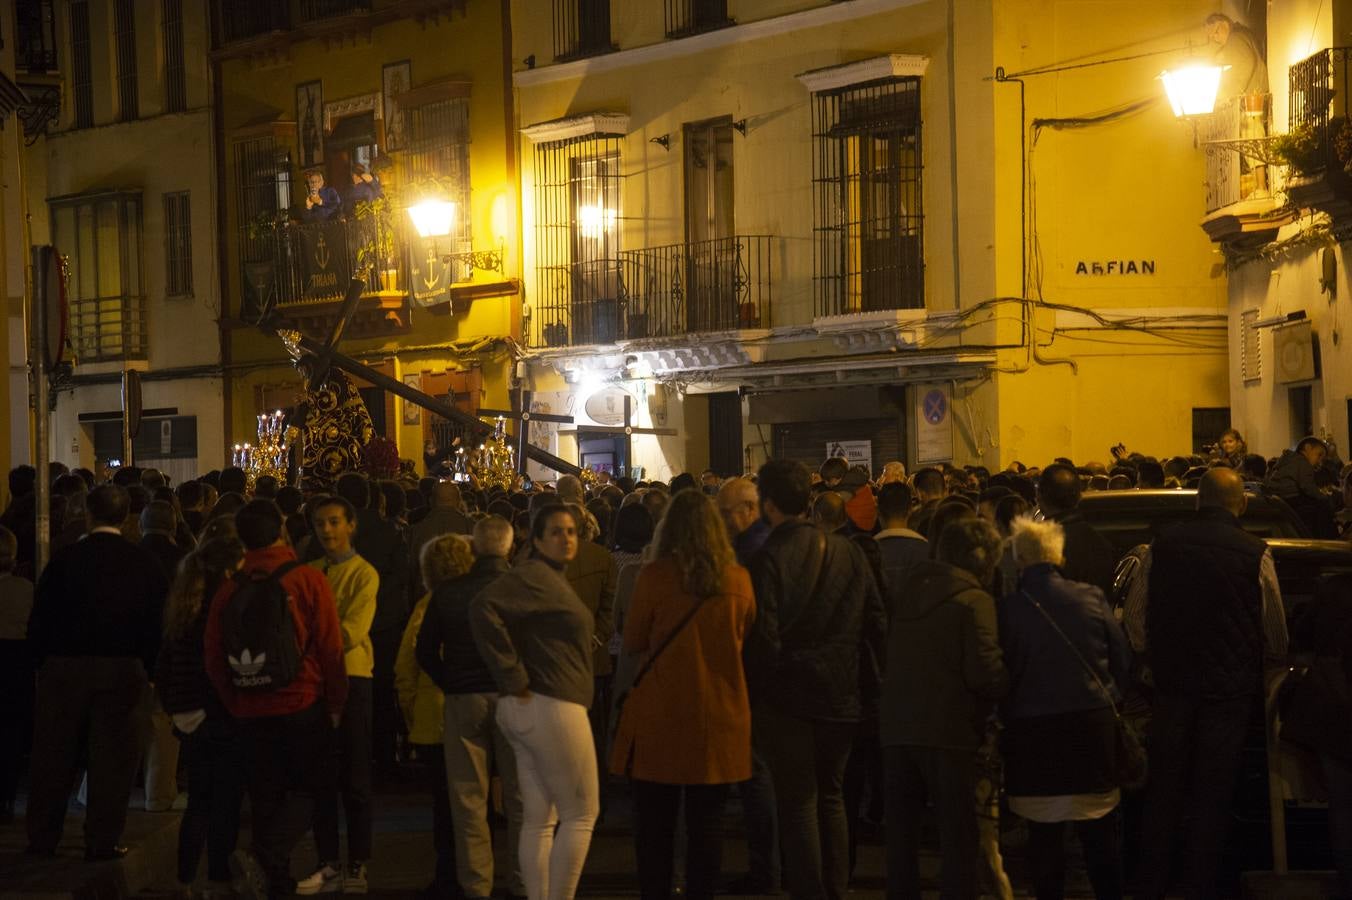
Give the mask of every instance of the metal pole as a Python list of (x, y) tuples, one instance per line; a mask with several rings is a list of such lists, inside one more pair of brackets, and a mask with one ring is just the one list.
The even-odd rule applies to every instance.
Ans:
[[(32, 341), (29, 348), (32, 376), (31, 397), (34, 413), (34, 462), (37, 473), (35, 481), (36, 491), (35, 579), (41, 575), (49, 558), (50, 548), (50, 510), (51, 490), (48, 461), (50, 456), (50, 418), (48, 412), (48, 378), (46, 362), (47, 344), (47, 305), (56, 286), (48, 283), (53, 266), (48, 264), (44, 250), (55, 252), (49, 248), (31, 247), (32, 278), (29, 282), (29, 313), (32, 326)], [(58, 267), (56, 277), (60, 277)]]

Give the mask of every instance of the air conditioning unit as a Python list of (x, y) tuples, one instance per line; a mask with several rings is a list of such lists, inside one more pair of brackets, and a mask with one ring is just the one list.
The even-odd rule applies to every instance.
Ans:
[(1273, 334), (1274, 346), (1274, 364), (1277, 383), (1289, 383), (1311, 381), (1317, 377), (1312, 325), (1309, 321), (1299, 321), (1275, 329)]

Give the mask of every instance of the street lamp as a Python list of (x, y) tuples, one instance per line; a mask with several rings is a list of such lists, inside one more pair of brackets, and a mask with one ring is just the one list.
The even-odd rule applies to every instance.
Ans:
[(420, 238), (430, 240), (427, 259), (429, 272), (436, 271), (434, 265), (439, 258), (443, 264), (462, 263), (478, 269), (503, 272), (504, 247), (494, 251), (478, 251), (438, 254), (435, 239), (451, 234), (458, 206), (452, 201), (428, 197), (409, 207), (407, 211)]
[(409, 215), (420, 237), (424, 239), (450, 235), (456, 211), (456, 204), (450, 201), (434, 199), (426, 199), (408, 208)]
[(1174, 115), (1179, 118), (1212, 114), (1223, 71), (1227, 67), (1197, 63), (1163, 71), (1158, 78), (1162, 80)]

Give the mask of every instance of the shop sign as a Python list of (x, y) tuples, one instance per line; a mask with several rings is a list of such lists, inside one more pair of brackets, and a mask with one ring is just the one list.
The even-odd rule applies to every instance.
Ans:
[(847, 440), (845, 441), (831, 441), (826, 444), (826, 458), (844, 458), (851, 466), (861, 465), (871, 472), (872, 456), (872, 442), (868, 440)]

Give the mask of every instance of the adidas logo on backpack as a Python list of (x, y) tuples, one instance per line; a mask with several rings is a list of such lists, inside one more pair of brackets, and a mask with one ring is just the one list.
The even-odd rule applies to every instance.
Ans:
[(300, 564), (294, 561), (281, 565), (271, 573), (240, 573), (235, 576), (236, 589), (227, 601), (222, 620), (222, 645), (227, 657), (233, 686), (240, 691), (263, 691), (280, 689), (289, 685), (300, 671), (303, 654), (298, 642), (289, 593), (281, 582), (282, 578)]

